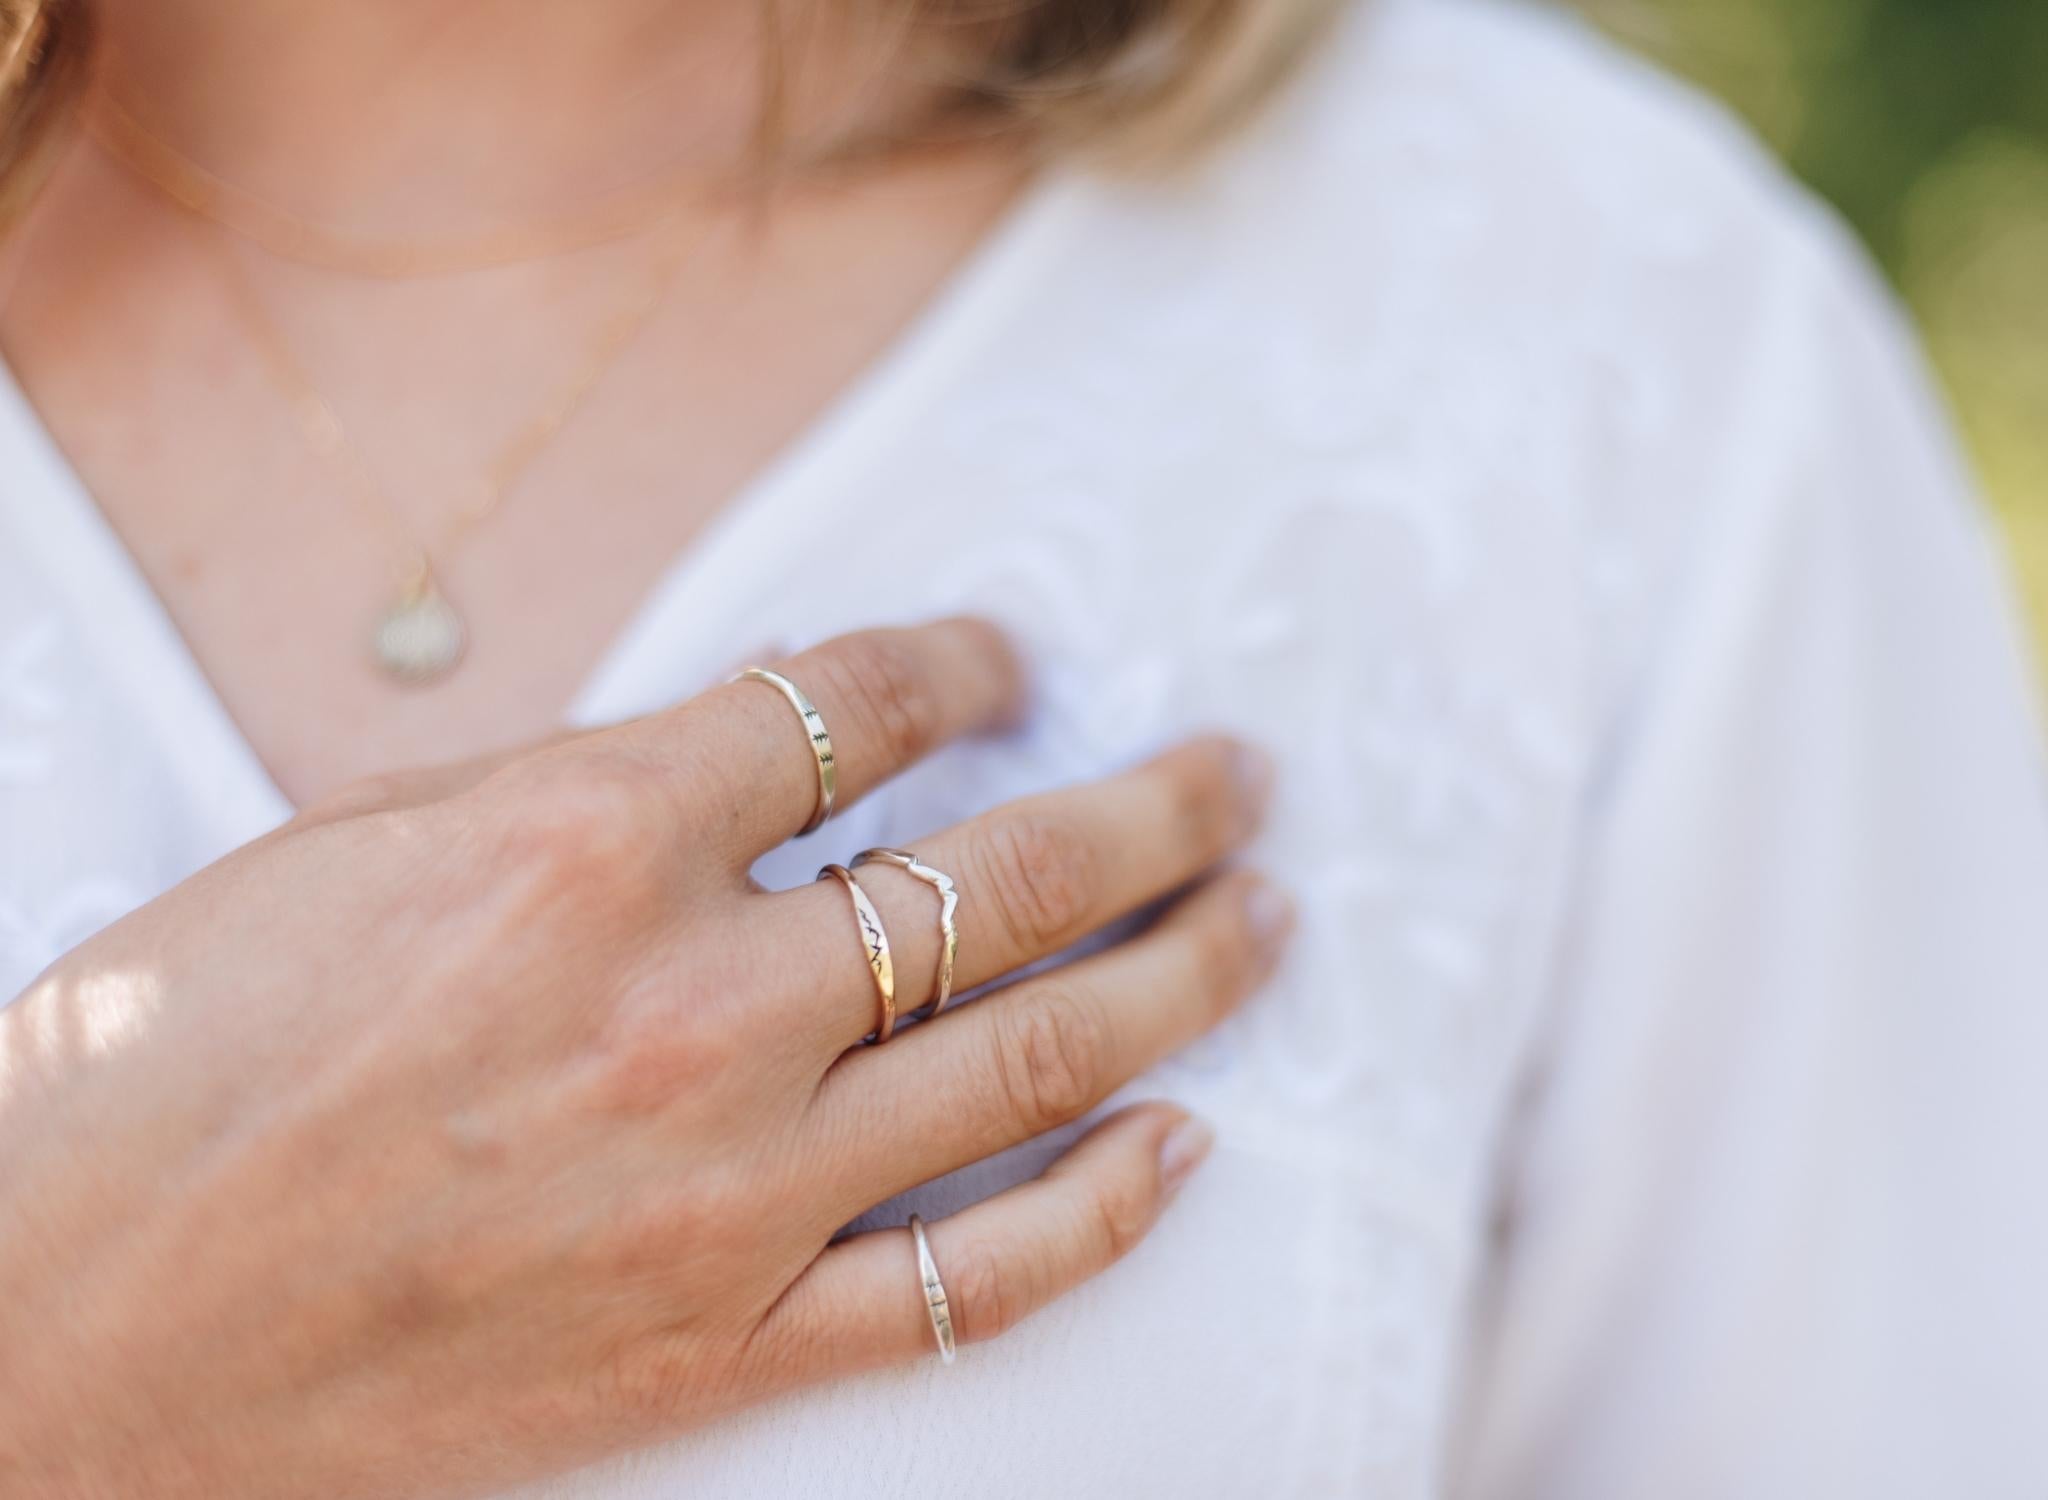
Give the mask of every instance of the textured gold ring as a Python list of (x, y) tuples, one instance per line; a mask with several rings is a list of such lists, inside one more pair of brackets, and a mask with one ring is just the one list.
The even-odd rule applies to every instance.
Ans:
[(849, 869), (839, 864), (828, 864), (820, 870), (817, 879), (834, 878), (842, 883), (850, 895), (860, 930), (864, 953), (879, 1000), (879, 1022), (876, 1030), (864, 1040), (877, 1045), (888, 1040), (895, 1026), (896, 1008), (893, 963), (887, 938), (878, 912)]
[(822, 825), (831, 815), (836, 794), (836, 762), (830, 735), (817, 708), (795, 683), (778, 672), (757, 666), (745, 668), (732, 681), (752, 680), (764, 683), (778, 690), (801, 717), (815, 761), (818, 785), (815, 805), (809, 820), (799, 832), (798, 836), (809, 834)]
[(856, 855), (849, 867), (856, 870), (869, 863), (882, 863), (901, 869), (934, 889), (940, 897), (939, 921), (941, 940), (937, 977), (932, 1000), (911, 1014), (913, 1019), (935, 1017), (951, 998), (958, 944), (958, 935), (955, 917), (959, 900), (955, 883), (946, 874), (924, 863), (912, 852), (889, 848), (871, 848)]
[(936, 1343), (943, 1363), (950, 1365), (955, 1360), (956, 1345), (948, 1298), (932, 1253), (923, 1220), (919, 1215), (913, 1213), (908, 1220), (916, 1250), (921, 1285)]

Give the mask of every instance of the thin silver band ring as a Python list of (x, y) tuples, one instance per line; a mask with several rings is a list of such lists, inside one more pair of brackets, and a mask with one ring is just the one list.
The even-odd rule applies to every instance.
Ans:
[(938, 1350), (943, 1363), (950, 1365), (955, 1360), (956, 1346), (948, 1299), (931, 1250), (922, 1217), (914, 1213), (909, 1217), (909, 1226), (915, 1245), (923, 1294)]

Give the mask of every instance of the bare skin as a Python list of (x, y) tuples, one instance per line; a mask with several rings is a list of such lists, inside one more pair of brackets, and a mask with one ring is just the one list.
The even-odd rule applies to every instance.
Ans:
[[(1262, 758), (1226, 741), (1197, 742), (1114, 779), (1001, 808), (917, 846), (961, 884), (961, 986), (994, 980), (1191, 881), (1195, 885), (1146, 933), (863, 1048), (876, 1002), (839, 886), (762, 894), (745, 872), (809, 818), (817, 786), (798, 720), (772, 690), (741, 682), (663, 714), (504, 761), (362, 786), (196, 876), (71, 953), (0, 1017), (0, 1306), (0, 1491), (20, 1497), (467, 1495), (691, 1427), (784, 1390), (932, 1354), (908, 1238), (900, 1229), (832, 1241), (845, 1221), (890, 1195), (1086, 1114), (1123, 1082), (1221, 1020), (1267, 975), (1290, 922), (1285, 899), (1253, 875), (1203, 876), (1254, 830), (1267, 791)], [(986, 1340), (1112, 1261), (1148, 1232), (1209, 1141), (1177, 1107), (1152, 1103), (1104, 1121), (1047, 1174), (932, 1227), (960, 1337)], [(945, 740), (1004, 723), (1017, 712), (1018, 670), (992, 629), (956, 623), (835, 642), (788, 663), (832, 725), (849, 802)], [(896, 871), (865, 871), (913, 989), (937, 963), (929, 891)]]
[[(308, 6), (291, 0), (113, 0), (102, 5), (110, 89), (208, 169), (322, 224), (397, 239), (534, 221), (623, 185), (679, 175), (707, 187), (685, 233), (699, 244), (658, 315), (491, 520), (444, 559), (444, 581), (472, 624), (473, 652), (459, 674), (427, 693), (395, 687), (368, 665), (365, 633), (393, 590), (396, 532), (361, 513), (335, 468), (307, 451), (281, 391), (237, 316), (202, 226), (87, 144), (75, 150), (30, 224), (0, 317), (0, 349), (169, 611), (235, 720), (281, 787), (302, 806), (366, 774), (460, 758), (542, 737), (665, 565), (900, 332), (1015, 198), (1027, 168), (1017, 148), (993, 144), (894, 158), (830, 176), (796, 174), (767, 204), (727, 190), (753, 124), (757, 5), (619, 0), (566, 8), (399, 0)], [(227, 248), (373, 463), (412, 535), (433, 535), (508, 435), (550, 399), (657, 253), (638, 241), (501, 270), (390, 284), (312, 271), (230, 242)], [(848, 98), (887, 113), (908, 96), (876, 59), (828, 38), (795, 62), (797, 148), (842, 120)]]

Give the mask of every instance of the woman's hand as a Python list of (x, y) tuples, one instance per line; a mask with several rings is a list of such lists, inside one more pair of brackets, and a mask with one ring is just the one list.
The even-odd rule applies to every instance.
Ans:
[[(1288, 921), (1285, 901), (1249, 875), (1209, 879), (1141, 936), (863, 1047), (878, 1006), (847, 891), (835, 882), (769, 895), (748, 882), (752, 861), (806, 824), (818, 790), (801, 721), (770, 687), (741, 681), (669, 712), (483, 767), (398, 780), (352, 794), (208, 868), (67, 956), (0, 1018), (0, 1489), (10, 1496), (371, 1495), (471, 1492), (686, 1428), (793, 1387), (934, 1352), (910, 1237), (900, 1229), (830, 1242), (839, 1226), (883, 1199), (1085, 1114), (1121, 1083), (1217, 1022), (1267, 974)], [(1113, 779), (998, 809), (916, 846), (960, 887), (957, 990), (998, 978), (1197, 878), (1251, 833), (1266, 790), (1257, 754), (1212, 740)], [(1106, 1265), (1142, 1236), (1206, 1146), (1206, 1131), (1171, 1106), (1146, 1104), (1108, 1119), (1043, 1176), (931, 1227), (960, 1339), (988, 1339)], [(1015, 711), (1018, 671), (993, 630), (959, 622), (842, 638), (785, 665), (820, 708), (836, 746), (841, 807), (948, 739), (1000, 724)], [(939, 950), (935, 894), (900, 870), (870, 865), (859, 876), (884, 916), (907, 1012), (929, 994)]]

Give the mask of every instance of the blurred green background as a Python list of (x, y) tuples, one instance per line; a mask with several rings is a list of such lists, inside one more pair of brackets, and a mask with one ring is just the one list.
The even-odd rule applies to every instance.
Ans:
[(2048, 684), (2048, 0), (1580, 0), (1580, 7), (1610, 32), (1727, 99), (1814, 186), (1854, 221), (1914, 310), (1992, 502), (2012, 541), (2032, 615), (2036, 659)]

